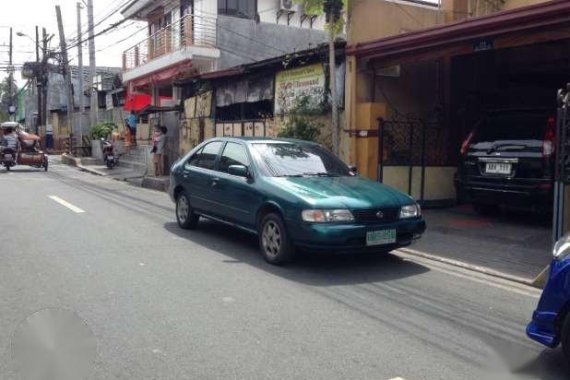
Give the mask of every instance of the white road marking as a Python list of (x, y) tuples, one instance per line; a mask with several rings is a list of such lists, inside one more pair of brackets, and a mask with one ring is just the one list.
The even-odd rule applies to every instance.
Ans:
[(82, 209), (58, 197), (54, 195), (50, 195), (49, 198), (67, 208), (76, 213), (84, 213), (86, 212)]
[(397, 377), (395, 378), (389, 380), (404, 380), (406, 379), (399, 377)]

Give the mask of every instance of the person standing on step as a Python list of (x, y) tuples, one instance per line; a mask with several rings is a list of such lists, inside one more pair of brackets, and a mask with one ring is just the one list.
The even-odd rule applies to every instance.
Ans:
[(157, 126), (154, 128), (153, 141), (153, 146), (152, 150), (155, 175), (157, 177), (164, 175), (164, 153), (166, 140), (166, 136), (167, 128), (163, 126)]
[(136, 114), (135, 113), (132, 109), (129, 115), (126, 120), (127, 121), (127, 125), (129, 129), (129, 132), (131, 136), (131, 142), (132, 146), (137, 144), (136, 140), (137, 124), (138, 119)]

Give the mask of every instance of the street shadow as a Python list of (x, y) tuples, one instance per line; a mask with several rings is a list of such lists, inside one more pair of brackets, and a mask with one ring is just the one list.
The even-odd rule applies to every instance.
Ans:
[(529, 376), (545, 380), (566, 380), (570, 379), (570, 365), (566, 360), (561, 348), (553, 350), (548, 349), (542, 351), (537, 357), (513, 369), (513, 374), (517, 374)]
[(402, 259), (396, 255), (367, 253), (335, 255), (317, 254), (300, 252), (293, 262), (285, 266), (278, 267), (267, 263), (262, 257), (259, 251), (257, 237), (253, 235), (232, 227), (219, 223), (201, 219), (197, 229), (190, 231), (181, 229), (175, 222), (166, 223), (164, 227), (168, 232), (211, 250), (221, 253), (228, 257), (222, 262), (233, 265), (244, 263), (281, 277), (309, 285), (318, 286), (327, 286), (379, 282), (384, 282), (417, 275), (430, 271), (427, 267)]

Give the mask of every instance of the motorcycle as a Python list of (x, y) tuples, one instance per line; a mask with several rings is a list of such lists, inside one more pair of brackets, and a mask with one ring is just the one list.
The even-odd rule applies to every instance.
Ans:
[(16, 165), (15, 151), (12, 149), (4, 148), (6, 149), (3, 149), (0, 155), (0, 164), (5, 167), (7, 171), (10, 171), (10, 168)]
[(103, 158), (105, 165), (110, 169), (111, 169), (119, 164), (119, 155), (115, 151), (113, 142), (102, 138), (101, 141), (102, 146)]

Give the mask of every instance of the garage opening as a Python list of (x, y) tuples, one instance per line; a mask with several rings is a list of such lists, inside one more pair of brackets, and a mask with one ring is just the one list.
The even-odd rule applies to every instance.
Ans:
[(421, 61), (405, 60), (387, 65), (385, 59), (371, 59), (369, 65), (374, 81), (372, 92), (373, 101), (386, 103), (389, 111), (387, 117), (379, 122), (378, 179), (409, 194), (429, 209), (425, 212), (429, 227), (429, 237), (417, 244), (417, 249), (528, 278), (535, 276), (550, 262), (556, 136), (557, 90), (570, 82), (570, 38), (495, 50), (492, 39), (478, 40), (469, 54), (454, 55), (443, 53), (434, 59)]

